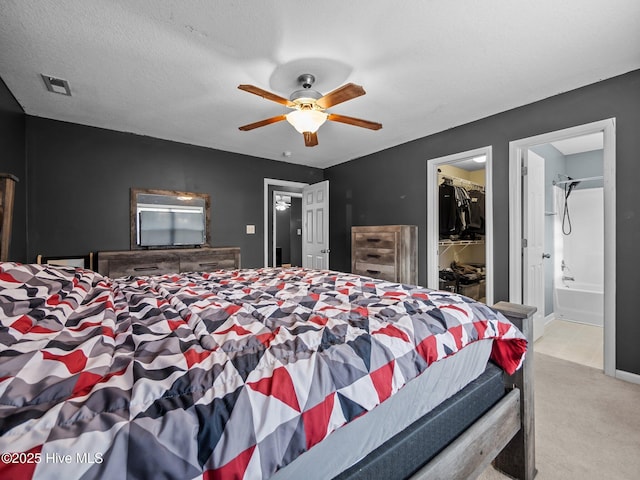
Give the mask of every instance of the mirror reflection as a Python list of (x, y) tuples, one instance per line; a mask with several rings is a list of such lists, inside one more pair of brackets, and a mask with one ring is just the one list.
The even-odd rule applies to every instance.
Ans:
[(138, 189), (131, 189), (131, 249), (154, 248), (191, 247), (208, 245), (210, 241), (210, 198), (208, 194), (160, 190)]

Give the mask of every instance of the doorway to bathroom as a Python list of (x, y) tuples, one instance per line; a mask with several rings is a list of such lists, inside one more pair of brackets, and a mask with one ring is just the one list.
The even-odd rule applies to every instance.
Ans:
[[(538, 310), (534, 318), (534, 336), (537, 346), (574, 353), (578, 356), (567, 359), (604, 369), (606, 374), (615, 376), (615, 120), (603, 121), (515, 141), (510, 144), (510, 292), (510, 301), (537, 306)], [(555, 334), (561, 334), (558, 345), (552, 345)]]

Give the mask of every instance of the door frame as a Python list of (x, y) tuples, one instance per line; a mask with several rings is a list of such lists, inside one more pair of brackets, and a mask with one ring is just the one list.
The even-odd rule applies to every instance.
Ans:
[[(264, 235), (263, 239), (264, 251), (264, 268), (268, 267), (269, 249), (268, 241), (269, 239), (269, 233), (268, 224), (270, 209), (269, 187), (273, 186), (276, 187), (285, 187), (302, 188), (308, 185), (308, 183), (275, 179), (271, 178), (264, 178), (264, 185), (263, 208), (264, 213), (263, 220), (263, 229)], [(275, 262), (275, 255), (274, 260)]]
[(485, 169), (485, 244), (486, 280), (486, 303), (492, 306), (494, 295), (494, 280), (493, 221), (493, 188), (492, 183), (493, 173), (492, 146), (486, 146), (480, 148), (427, 160), (427, 259), (427, 287), (433, 289), (439, 289), (439, 219), (438, 170), (438, 166), (446, 164), (453, 164), (461, 160), (484, 155), (486, 156)]
[(522, 303), (523, 271), (522, 242), (522, 192), (523, 188), (521, 159), (523, 151), (534, 146), (584, 135), (602, 132), (604, 137), (603, 152), (604, 208), (604, 337), (604, 374), (611, 376), (618, 377), (615, 363), (616, 285), (616, 217), (615, 172), (616, 156), (615, 143), (615, 117), (517, 140), (509, 142), (509, 290), (509, 298), (511, 302)]

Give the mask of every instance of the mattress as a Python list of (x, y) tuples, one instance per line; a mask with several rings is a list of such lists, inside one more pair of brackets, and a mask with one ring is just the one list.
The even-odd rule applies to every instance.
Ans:
[[(444, 401), (458, 392), (482, 374), (486, 369), (492, 346), (492, 340), (481, 340), (469, 345), (456, 354), (434, 363), (428, 369), (374, 409), (332, 433), (328, 437), (272, 476), (273, 480), (295, 479), (322, 480), (335, 477), (364, 458), (387, 441), (393, 438)], [(353, 478), (368, 478), (366, 475)], [(348, 476), (340, 478), (352, 478)]]
[[(0, 384), (0, 450), (17, 453), (9, 463), (0, 462), (0, 478), (221, 478), (228, 479), (269, 478), (318, 445), (318, 458), (310, 453), (308, 466), (292, 467), (288, 478), (307, 478), (310, 471), (325, 479), (347, 468), (482, 372), (489, 357), (511, 374), (522, 363), (527, 342), (512, 323), (483, 304), (456, 295), (339, 272), (298, 269), (249, 269), (109, 279), (88, 270), (5, 263), (0, 265)], [(361, 423), (375, 410), (368, 429), (340, 432), (352, 422)], [(74, 462), (50, 463), (57, 455), (69, 456)], [(422, 376), (438, 388), (421, 390)], [(385, 402), (401, 392), (405, 403)], [(336, 470), (325, 472), (328, 457)], [(356, 450), (352, 456), (341, 457), (345, 450)], [(100, 461), (86, 463), (87, 455)], [(336, 440), (323, 448), (324, 440)]]

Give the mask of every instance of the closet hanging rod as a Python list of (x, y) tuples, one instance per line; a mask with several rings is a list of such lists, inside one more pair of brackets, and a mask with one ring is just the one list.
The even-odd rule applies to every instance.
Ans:
[(588, 177), (572, 179), (569, 180), (557, 181), (554, 180), (552, 183), (554, 185), (561, 185), (574, 182), (579, 182), (597, 180), (602, 180), (604, 176), (596, 176), (592, 177)]

